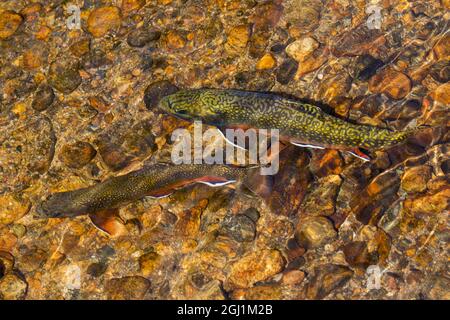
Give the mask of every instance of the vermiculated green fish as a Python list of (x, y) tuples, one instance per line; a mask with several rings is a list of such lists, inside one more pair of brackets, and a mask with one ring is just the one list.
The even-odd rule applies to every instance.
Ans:
[(222, 128), (232, 128), (279, 129), (281, 141), (288, 141), (293, 144), (305, 147), (338, 149), (347, 151), (365, 160), (369, 160), (369, 158), (357, 148), (377, 149), (397, 144), (405, 140), (410, 134), (406, 131), (395, 131), (364, 125), (353, 124), (332, 116), (324, 112), (317, 106), (287, 98), (274, 94), (235, 90), (207, 89), (198, 89), (194, 90), (182, 90), (160, 99), (159, 107), (168, 113), (187, 120), (200, 120), (207, 124)]
[(36, 212), (42, 217), (71, 217), (100, 211), (111, 208), (115, 208), (127, 203), (149, 196), (159, 198), (169, 195), (176, 190), (195, 183), (202, 183), (211, 186), (220, 186), (241, 181), (245, 183), (248, 188), (261, 195), (268, 191), (262, 188), (267, 187), (264, 182), (267, 177), (259, 176), (259, 168), (251, 167), (252, 168), (235, 167), (223, 165), (189, 164), (174, 165), (156, 164), (124, 175), (110, 178), (98, 184), (85, 188), (52, 194), (37, 207)]

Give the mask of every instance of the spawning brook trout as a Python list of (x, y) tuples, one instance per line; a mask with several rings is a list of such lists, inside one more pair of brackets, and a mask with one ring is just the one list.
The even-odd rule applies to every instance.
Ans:
[(298, 146), (323, 149), (328, 148), (337, 149), (349, 152), (366, 161), (371, 159), (358, 148), (373, 150), (390, 146), (403, 142), (410, 135), (410, 131), (396, 131), (365, 125), (353, 124), (330, 115), (314, 105), (286, 98), (275, 94), (236, 90), (208, 89), (196, 89), (192, 90), (182, 90), (162, 98), (159, 103), (159, 108), (168, 113), (186, 120), (200, 120), (205, 123), (219, 128), (264, 129), (279, 129), (280, 141), (286, 141)]
[(124, 204), (143, 198), (147, 196), (157, 198), (168, 196), (176, 190), (195, 183), (202, 183), (214, 187), (226, 185), (231, 183), (242, 182), (253, 192), (262, 196), (267, 194), (269, 185), (265, 183), (267, 176), (259, 176), (259, 167), (236, 167), (223, 165), (189, 164), (172, 165), (162, 164), (156, 164), (124, 175), (110, 178), (98, 184), (85, 188), (52, 194), (36, 208), (36, 212), (42, 217), (52, 218), (59, 217), (72, 217), (118, 207)]

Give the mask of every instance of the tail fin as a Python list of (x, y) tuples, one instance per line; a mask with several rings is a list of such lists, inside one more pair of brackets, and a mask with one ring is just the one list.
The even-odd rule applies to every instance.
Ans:
[(248, 169), (248, 172), (242, 184), (254, 194), (260, 197), (266, 201), (270, 196), (272, 191), (273, 185), (273, 175), (265, 175), (261, 174), (261, 167), (255, 167)]

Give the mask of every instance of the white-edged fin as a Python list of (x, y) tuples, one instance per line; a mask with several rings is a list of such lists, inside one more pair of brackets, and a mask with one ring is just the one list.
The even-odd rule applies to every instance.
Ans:
[(229, 184), (234, 183), (237, 181), (235, 180), (227, 180), (229, 181), (221, 182), (210, 182), (202, 181), (198, 181), (198, 183), (201, 183), (207, 185), (211, 187), (217, 187), (224, 186)]
[(347, 151), (347, 152), (360, 159), (366, 162), (368, 162), (371, 160), (362, 157), (351, 151)]
[(248, 150), (246, 148), (236, 144), (228, 139), (224, 133), (223, 133), (221, 129), (217, 128), (217, 130), (226, 142), (234, 146), (239, 149), (246, 150), (244, 151)]
[(159, 196), (147, 196), (144, 198), (153, 199), (161, 199), (166, 198), (173, 194), (174, 193), (170, 193), (165, 195)]
[(325, 148), (320, 146), (307, 144), (303, 144), (290, 141), (290, 143), (296, 146), (310, 148), (321, 149), (325, 149)]

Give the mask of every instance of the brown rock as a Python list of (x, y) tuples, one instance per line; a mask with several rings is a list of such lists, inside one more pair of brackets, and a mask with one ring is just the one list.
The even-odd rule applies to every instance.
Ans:
[(172, 30), (168, 32), (166, 36), (166, 40), (168, 48), (174, 50), (183, 48), (186, 45), (186, 41), (183, 36), (179, 33), (173, 30)]
[(148, 276), (152, 274), (155, 269), (160, 265), (161, 260), (161, 256), (155, 252), (150, 252), (143, 255), (139, 258), (139, 262), (140, 270), (144, 276)]
[(318, 266), (314, 271), (314, 275), (309, 282), (306, 287), (306, 297), (309, 299), (322, 299), (329, 295), (333, 291), (342, 287), (348, 282), (353, 275), (353, 272), (349, 268), (345, 266), (332, 264)]
[(299, 39), (293, 42), (287, 46), (285, 50), (288, 55), (297, 61), (300, 62), (304, 61), (305, 59), (319, 47), (319, 44), (314, 38), (307, 36)]
[(28, 285), (26, 281), (14, 273), (9, 273), (0, 279), (0, 299), (9, 300), (21, 300), (25, 298), (27, 291)]
[(53, 89), (49, 86), (48, 85), (44, 85), (37, 91), (34, 98), (32, 102), (32, 108), (37, 111), (43, 111), (45, 110), (53, 103), (55, 96)]
[(117, 29), (120, 26), (121, 22), (120, 10), (116, 7), (112, 6), (106, 6), (95, 9), (91, 12), (87, 21), (87, 29), (93, 36), (97, 38), (102, 37), (108, 33), (109, 31)]
[(336, 44), (333, 46), (332, 51), (335, 55), (340, 56), (346, 55), (347, 56), (356, 56), (364, 54), (369, 54), (376, 55), (378, 47), (379, 47), (385, 43), (385, 38), (378, 29), (368, 29), (365, 23), (363, 23), (356, 28), (357, 29), (350, 30), (341, 36), (337, 38)]
[(282, 287), (278, 284), (274, 284), (270, 285), (259, 285), (251, 288), (243, 289), (238, 289), (232, 292), (231, 293), (230, 298), (236, 300), (278, 300), (283, 299), (283, 294)]
[(0, 39), (6, 39), (10, 37), (14, 34), (21, 24), (23, 20), (23, 18), (18, 14), (12, 11), (5, 11), (1, 13), (0, 14)]
[(59, 159), (68, 167), (78, 169), (83, 167), (91, 161), (96, 155), (96, 151), (92, 145), (87, 142), (79, 141), (71, 144), (66, 144), (62, 147)]
[(114, 278), (110, 280), (106, 283), (105, 291), (108, 299), (113, 300), (133, 300), (142, 299), (150, 287), (150, 281), (142, 277), (138, 276), (131, 276), (127, 277), (119, 278)]
[(290, 6), (286, 8), (286, 19), (292, 23), (295, 27), (305, 33), (309, 32), (317, 27), (319, 23), (320, 15), (322, 4), (319, 0), (293, 0)]
[(348, 75), (339, 74), (339, 75), (328, 77), (322, 81), (319, 88), (318, 97), (320, 97), (320, 100), (328, 104), (332, 101), (338, 97), (343, 97), (347, 95), (351, 88), (352, 80)]
[(364, 269), (371, 265), (376, 264), (377, 260), (376, 256), (369, 254), (366, 242), (360, 241), (354, 241), (356, 242), (351, 242), (343, 246), (343, 250), (345, 257), (346, 262), (352, 267)]
[(310, 169), (315, 176), (319, 177), (325, 177), (329, 175), (337, 175), (343, 172), (344, 162), (340, 154), (337, 150), (328, 149), (321, 151), (314, 151), (312, 154), (312, 158), (310, 164)]
[(384, 93), (389, 97), (396, 100), (404, 98), (411, 90), (412, 86), (412, 83), (408, 76), (407, 76), (401, 72), (396, 71), (390, 68), (386, 68), (381, 71), (371, 78), (369, 82), (369, 90), (375, 93)]
[(257, 62), (256, 67), (257, 70), (262, 70), (271, 69), (275, 67), (276, 65), (276, 61), (271, 53), (267, 53)]
[(264, 250), (251, 252), (232, 265), (230, 274), (228, 280), (228, 286), (231, 288), (245, 288), (253, 286), (257, 282), (269, 279), (276, 274), (282, 271), (285, 263), (284, 258), (278, 250), (270, 250), (266, 249)]
[(48, 81), (50, 85), (59, 91), (65, 94), (68, 94), (74, 91), (80, 84), (82, 79), (78, 71), (79, 67), (78, 61), (76, 61), (69, 59), (59, 59), (50, 65), (48, 76)]
[(12, 223), (18, 220), (28, 213), (31, 207), (30, 201), (17, 195), (7, 193), (0, 196), (0, 225), (7, 225)]
[(282, 15), (283, 10), (283, 6), (275, 2), (277, 1), (268, 1), (258, 5), (255, 9), (254, 13), (250, 19), (253, 23), (253, 28), (258, 31), (263, 30), (272, 30), (278, 23)]
[(75, 42), (70, 46), (70, 50), (75, 56), (80, 57), (81, 57), (86, 54), (89, 53), (90, 49), (90, 45), (91, 43), (89, 38), (84, 38)]
[(23, 64), (24, 68), (29, 69), (29, 70), (39, 68), (44, 62), (45, 57), (42, 56), (45, 50), (34, 48), (24, 52), (23, 57)]
[(445, 210), (449, 210), (450, 206), (450, 187), (447, 187), (435, 193), (422, 196), (413, 199), (409, 199), (405, 200), (404, 204), (404, 208), (412, 213), (437, 214), (442, 212)]
[(14, 264), (14, 256), (12, 255), (8, 252), (4, 251), (0, 251), (0, 278), (2, 278), (5, 274), (9, 273), (13, 270)]
[(297, 72), (295, 75), (296, 80), (300, 79), (305, 75), (318, 69), (327, 61), (328, 57), (328, 50), (324, 48), (320, 48), (316, 50), (303, 61), (299, 65)]
[(43, 24), (35, 34), (36, 39), (44, 41), (47, 41), (52, 31), (53, 30), (44, 25)]
[(41, 267), (45, 262), (48, 256), (47, 252), (35, 246), (32, 246), (29, 248), (26, 247), (22, 249), (21, 256), (17, 263), (20, 270), (26, 273), (35, 271)]
[(330, 175), (321, 179), (314, 185), (309, 188), (310, 191), (306, 195), (301, 207), (301, 212), (309, 216), (331, 216), (335, 211), (335, 204), (338, 193), (342, 180), (339, 175)]
[(200, 225), (200, 218), (203, 211), (207, 206), (208, 202), (208, 199), (204, 199), (199, 202), (197, 206), (195, 206), (190, 209), (183, 211), (178, 220), (175, 227), (178, 232), (184, 236), (194, 238), (196, 237), (199, 231)]
[(133, 12), (138, 10), (143, 7), (146, 3), (146, 0), (122, 0), (121, 10), (124, 15), (126, 16)]
[(448, 277), (442, 276), (436, 276), (435, 278), (434, 276), (434, 281), (428, 294), (429, 297), (434, 300), (450, 300), (450, 293), (448, 289), (450, 285), (450, 280)]
[(247, 45), (250, 35), (250, 29), (248, 25), (241, 25), (239, 26), (233, 27), (228, 33), (225, 48), (229, 53), (239, 53), (243, 51)]
[(305, 272), (298, 270), (292, 270), (285, 272), (282, 279), (282, 283), (285, 285), (296, 285), (301, 283), (304, 279), (306, 275), (305, 276)]
[(450, 83), (446, 83), (441, 85), (434, 90), (430, 95), (433, 100), (443, 104), (445, 105), (449, 105), (450, 103)]
[(433, 51), (436, 56), (438, 60), (442, 60), (447, 59), (450, 57), (450, 35), (447, 34), (437, 42), (438, 43), (434, 46)]
[(337, 237), (337, 233), (333, 226), (332, 222), (328, 219), (324, 217), (307, 217), (307, 218), (300, 220), (297, 226), (295, 237), (300, 246), (304, 247), (308, 249), (317, 248), (322, 246), (332, 241)]
[(431, 179), (432, 169), (430, 166), (425, 165), (411, 168), (406, 170), (403, 175), (401, 182), (401, 186), (403, 190), (409, 193), (422, 192), (426, 190), (428, 181)]

